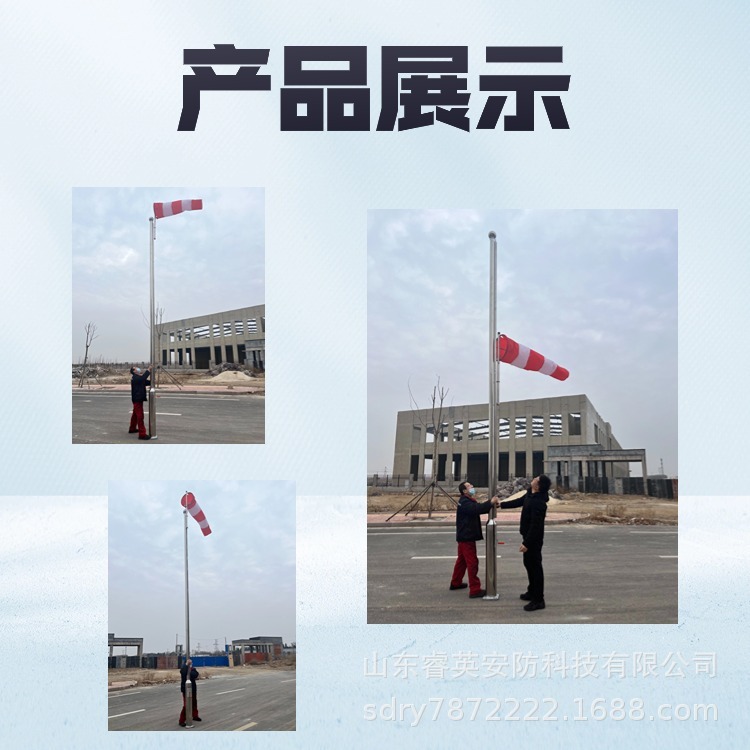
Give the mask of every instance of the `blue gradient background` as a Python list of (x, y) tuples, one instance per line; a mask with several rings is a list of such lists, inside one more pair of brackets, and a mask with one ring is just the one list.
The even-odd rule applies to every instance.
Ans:
[[(5, 77), (0, 122), (3, 138), (2, 222), (3, 230), (2, 334), (5, 437), (0, 463), (2, 506), (12, 534), (27, 534), (28, 548), (0, 556), (2, 583), (2, 654), (5, 702), (0, 742), (10, 747), (54, 741), (60, 747), (98, 747), (104, 742), (105, 522), (107, 481), (137, 476), (141, 479), (201, 478), (292, 479), (298, 487), (298, 729), (296, 735), (255, 738), (262, 746), (445, 746), (477, 741), (533, 740), (566, 747), (653, 742), (668, 746), (744, 746), (747, 716), (741, 692), (749, 661), (741, 639), (748, 613), (746, 498), (716, 499), (736, 493), (746, 451), (748, 349), (744, 346), (748, 223), (748, 5), (743, 2), (415, 2), (133, 2), (4, 3), (0, 54)], [(367, 208), (675, 208), (679, 210), (680, 385), (680, 625), (655, 627), (365, 627), (366, 240)], [(194, 184), (264, 187), (266, 204), (266, 272), (269, 372), (266, 446), (72, 446), (70, 442), (71, 192), (75, 186), (136, 186)], [(541, 118), (535, 133), (465, 132), (440, 125), (403, 133), (281, 133), (278, 124), (283, 45), (367, 44), (373, 120), (379, 110), (379, 47), (390, 44), (468, 44), (473, 124), (480, 113), (478, 77), (487, 45), (562, 45), (572, 88), (562, 98), (572, 129), (552, 132)], [(597, 694), (719, 703), (719, 725), (608, 722), (571, 725), (437, 723), (410, 730), (362, 721), (362, 705), (398, 694), (408, 701), (436, 692), (430, 682), (384, 684), (362, 678), (363, 658), (376, 651), (569, 649), (581, 643), (594, 650), (719, 651), (719, 677), (706, 683), (597, 684)], [(183, 50), (216, 42), (271, 49), (272, 92), (205, 95), (196, 133), (178, 133)], [(31, 657), (53, 649), (66, 660), (60, 703), (46, 710), (54, 673)], [(55, 508), (71, 510), (60, 523), (58, 559), (38, 538), (35, 525)], [(146, 734), (108, 737), (114, 747), (170, 747), (185, 740)], [(81, 526), (90, 529), (84, 575), (65, 573), (78, 554), (73, 534)], [(585, 683), (552, 683), (560, 699), (582, 693)], [(203, 735), (204, 747), (233, 747), (241, 738)], [(28, 586), (20, 571), (44, 569), (45, 585)], [(445, 685), (446, 698), (478, 692), (476, 687)], [(65, 595), (64, 607), (46, 593), (53, 588)], [(53, 642), (44, 631), (50, 625), (61, 629)]]

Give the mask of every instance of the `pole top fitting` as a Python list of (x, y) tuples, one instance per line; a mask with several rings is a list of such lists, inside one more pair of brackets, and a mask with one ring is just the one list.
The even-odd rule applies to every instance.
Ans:
[(494, 239), (496, 238), (496, 234), (494, 231), (490, 231), (488, 236), (489, 236), (490, 239)]

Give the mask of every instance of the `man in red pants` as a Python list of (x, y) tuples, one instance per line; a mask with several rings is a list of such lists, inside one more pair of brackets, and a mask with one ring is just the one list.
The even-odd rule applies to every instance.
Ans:
[(147, 390), (150, 385), (149, 377), (151, 372), (147, 369), (143, 371), (138, 367), (132, 367), (130, 371), (132, 376), (131, 381), (131, 397), (133, 405), (133, 409), (130, 424), (129, 433), (139, 432), (139, 440), (149, 440), (150, 438), (146, 430), (144, 422), (144, 409), (143, 405), (147, 398)]
[(198, 714), (197, 691), (195, 682), (199, 677), (199, 673), (192, 665), (192, 659), (187, 659), (185, 663), (181, 668), (181, 688), (183, 700), (183, 705), (179, 720), (179, 726), (186, 726), (186, 682), (189, 676), (192, 688), (192, 717), (193, 721), (202, 721)]
[(476, 491), (470, 482), (463, 482), (458, 486), (461, 494), (458, 505), (456, 519), (456, 538), (458, 545), (458, 553), (449, 590), (462, 589), (468, 587), (463, 581), (464, 574), (468, 571), (469, 598), (479, 598), (484, 596), (486, 591), (481, 588), (481, 583), (478, 577), (478, 561), (476, 549), (476, 542), (483, 539), (480, 516), (489, 512), (492, 506), (497, 506), (500, 502), (499, 498), (495, 497), (482, 503), (477, 502), (475, 498)]

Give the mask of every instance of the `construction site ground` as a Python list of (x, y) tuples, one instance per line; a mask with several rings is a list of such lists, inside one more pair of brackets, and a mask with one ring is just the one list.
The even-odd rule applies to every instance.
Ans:
[[(181, 677), (179, 668), (167, 669), (124, 669), (108, 669), (108, 690), (126, 689), (135, 686), (152, 685), (180, 682)], [(247, 672), (258, 672), (266, 670), (283, 670), (294, 671), (296, 667), (296, 659), (280, 659), (272, 662), (233, 667), (202, 667), (198, 668), (201, 680), (243, 674)]]
[[(546, 523), (602, 523), (640, 525), (676, 525), (678, 521), (678, 501), (673, 500), (633, 495), (620, 495), (568, 492), (555, 497), (550, 497)], [(387, 525), (424, 523), (431, 524), (455, 524), (455, 506), (440, 492), (436, 490), (431, 520), (427, 512), (430, 501), (429, 492), (420, 500), (419, 510), (406, 515), (402, 512), (392, 518)], [(388, 517), (417, 496), (419, 491), (406, 493), (380, 493), (377, 488), (369, 488), (367, 502), (368, 524), (385, 523)], [(498, 511), (498, 516), (504, 521), (512, 522), (519, 519), (520, 509)], [(486, 500), (488, 496), (480, 494), (479, 501)], [(448, 493), (457, 500), (458, 492)]]
[[(212, 376), (206, 371), (158, 371), (155, 384), (159, 392), (214, 393), (246, 393), (261, 396), (265, 396), (265, 374), (252, 376), (242, 371), (228, 370)], [(73, 391), (130, 391), (131, 375), (128, 368), (120, 370), (111, 369), (85, 379), (81, 387), (79, 377), (72, 378)]]

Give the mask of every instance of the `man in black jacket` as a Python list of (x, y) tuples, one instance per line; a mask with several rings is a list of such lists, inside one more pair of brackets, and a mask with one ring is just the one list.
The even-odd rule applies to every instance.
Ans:
[(181, 689), (183, 700), (183, 705), (179, 720), (180, 726), (186, 726), (186, 698), (185, 694), (186, 682), (188, 678), (188, 672), (192, 688), (192, 717), (193, 721), (202, 721), (198, 714), (197, 692), (196, 681), (199, 677), (199, 673), (192, 665), (192, 659), (187, 659), (185, 663), (181, 668)]
[(520, 532), (523, 540), (519, 550), (523, 555), (523, 561), (529, 580), (527, 592), (520, 595), (521, 599), (529, 602), (523, 607), (527, 612), (545, 608), (544, 591), (544, 576), (542, 564), (542, 550), (549, 489), (552, 481), (544, 474), (532, 479), (531, 486), (524, 497), (514, 500), (500, 502), (500, 509), (522, 507), (520, 522)]
[(144, 372), (138, 367), (132, 367), (130, 371), (132, 376), (131, 381), (131, 398), (133, 405), (133, 409), (130, 424), (129, 433), (139, 432), (139, 440), (149, 440), (150, 438), (146, 430), (144, 422), (144, 410), (143, 405), (147, 398), (147, 390), (150, 385), (150, 372), (147, 368)]
[(500, 502), (498, 498), (494, 497), (490, 500), (480, 503), (475, 500), (475, 490), (472, 484), (468, 482), (463, 482), (458, 486), (461, 496), (458, 504), (456, 518), (456, 538), (458, 546), (458, 552), (449, 590), (462, 589), (468, 587), (463, 581), (464, 574), (468, 571), (470, 598), (479, 598), (484, 596), (486, 592), (481, 587), (481, 583), (478, 577), (478, 561), (476, 549), (476, 542), (483, 539), (480, 516), (489, 512), (492, 506)]

